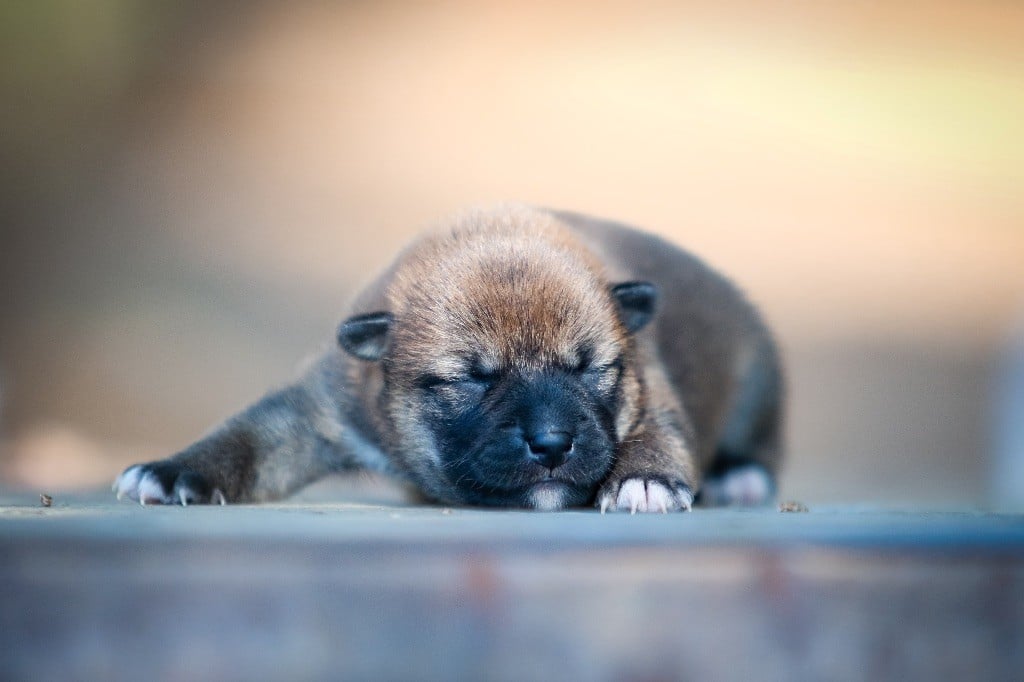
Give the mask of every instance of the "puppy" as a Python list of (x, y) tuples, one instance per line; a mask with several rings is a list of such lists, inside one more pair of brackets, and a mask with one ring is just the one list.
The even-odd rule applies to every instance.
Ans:
[(603, 511), (662, 512), (689, 509), (697, 496), (707, 504), (763, 504), (772, 498), (781, 449), (782, 377), (777, 351), (765, 324), (732, 284), (691, 255), (654, 236), (617, 224), (570, 213), (506, 206), (458, 215), (446, 229), (419, 239), (358, 297), (332, 348), (298, 382), (273, 392), (171, 458), (130, 467), (114, 483), (116, 494), (147, 504), (255, 502), (279, 499), (328, 474), (359, 469), (377, 470), (406, 481), (426, 499), (443, 504), (554, 509), (595, 505)]

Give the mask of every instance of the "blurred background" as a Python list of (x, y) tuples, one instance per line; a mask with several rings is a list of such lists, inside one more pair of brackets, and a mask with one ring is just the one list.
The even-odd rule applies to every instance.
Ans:
[(464, 206), (513, 199), (620, 219), (669, 237), (731, 275), (767, 315), (782, 341), (790, 377), (789, 455), (781, 495), (813, 503), (979, 505), (1024, 496), (1020, 435), (1012, 342), (1024, 305), (1024, 5), (1001, 1), (767, 3), (509, 2), (185, 3), (69, 0), (4, 4), (0, 21), (0, 488), (55, 492), (107, 485), (126, 464), (171, 453), (275, 384), (287, 381), (301, 360), (330, 340), (353, 292), (423, 227)]

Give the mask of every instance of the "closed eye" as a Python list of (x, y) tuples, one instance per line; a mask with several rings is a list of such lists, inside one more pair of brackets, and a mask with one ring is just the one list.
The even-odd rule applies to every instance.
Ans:
[(621, 358), (617, 358), (613, 361), (605, 364), (587, 368), (583, 373), (584, 376), (602, 379), (607, 377), (611, 377), (616, 379), (621, 372), (623, 365)]
[(446, 387), (467, 387), (472, 386), (489, 387), (500, 377), (499, 372), (474, 369), (464, 375), (445, 376), (437, 375), (424, 375), (417, 380), (417, 386), (423, 389), (436, 389)]
[(499, 378), (500, 372), (496, 369), (475, 365), (468, 374), (468, 380), (479, 383), (486, 384), (491, 384)]
[(426, 389), (432, 389), (448, 385), (454, 383), (452, 378), (435, 375), (423, 375), (417, 379), (416, 384), (419, 388)]

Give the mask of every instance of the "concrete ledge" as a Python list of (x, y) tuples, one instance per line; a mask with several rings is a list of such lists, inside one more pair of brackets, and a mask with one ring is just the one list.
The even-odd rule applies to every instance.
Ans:
[(340, 504), (207, 508), (141, 508), (135, 505), (73, 504), (45, 509), (20, 504), (0, 508), (0, 649), (5, 679), (598, 679), (1015, 679), (1024, 666), (1024, 520), (1022, 516), (959, 512), (932, 513), (842, 509), (797, 514), (757, 511), (701, 510), (685, 515), (631, 517), (581, 512), (548, 514)]

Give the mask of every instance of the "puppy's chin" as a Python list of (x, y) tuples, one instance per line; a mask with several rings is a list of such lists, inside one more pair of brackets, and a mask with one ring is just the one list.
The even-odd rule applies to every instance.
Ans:
[(477, 487), (471, 490), (464, 489), (457, 491), (453, 490), (439, 499), (447, 503), (486, 507), (498, 507), (531, 509), (539, 511), (554, 511), (586, 505), (593, 498), (593, 491), (587, 487), (574, 485), (564, 481), (545, 479), (517, 489), (492, 489), (484, 491)]
[(526, 493), (526, 506), (539, 511), (554, 511), (562, 509), (571, 504), (572, 491), (569, 485), (556, 481), (542, 481), (531, 486)]

